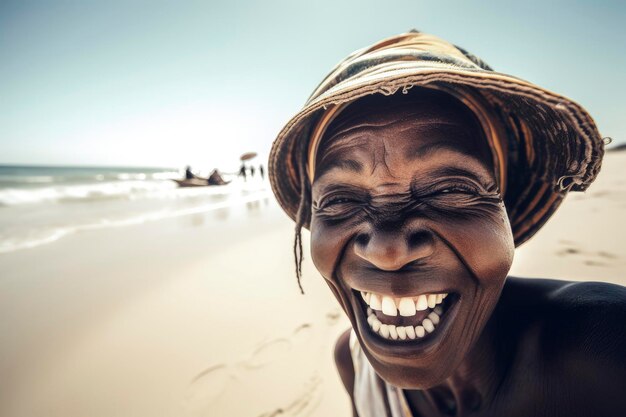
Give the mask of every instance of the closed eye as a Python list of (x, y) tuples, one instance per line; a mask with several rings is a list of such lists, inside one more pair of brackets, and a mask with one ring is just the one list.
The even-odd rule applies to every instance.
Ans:
[(434, 192), (434, 194), (441, 193), (441, 194), (462, 193), (477, 194), (478, 192), (477, 190), (469, 186), (468, 186), (460, 184), (456, 185), (443, 188)]
[(336, 205), (354, 203), (358, 203), (360, 202), (355, 199), (350, 197), (342, 196), (338, 196), (340, 197), (332, 197), (322, 202), (321, 206), (326, 207)]

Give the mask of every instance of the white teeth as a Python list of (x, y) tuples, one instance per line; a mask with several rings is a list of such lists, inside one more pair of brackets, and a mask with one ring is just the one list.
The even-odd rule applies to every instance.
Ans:
[(414, 302), (412, 298), (404, 297), (399, 300), (398, 309), (401, 316), (406, 317), (414, 316), (416, 313), (416, 307)]
[[(429, 294), (424, 294), (413, 297), (403, 297), (394, 300), (391, 296), (382, 295), (361, 291), (361, 296), (369, 307), (378, 311), (382, 310), (386, 315), (397, 316), (398, 310), (403, 317), (409, 317), (415, 314), (415, 311), (423, 311), (429, 308), (434, 308), (439, 304), (441, 304), (448, 294), (447, 293)], [(394, 309), (396, 312), (394, 315)]]
[(368, 315), (367, 320), (368, 323), (374, 332), (379, 334), (382, 338), (393, 340), (413, 340), (421, 338), (427, 334), (433, 332), (440, 321), (440, 317), (434, 312), (430, 312), (427, 318), (423, 319), (420, 325), (414, 327), (412, 326), (397, 326), (390, 324), (383, 324), (373, 313)]
[(377, 294), (371, 293), (369, 305), (373, 310), (381, 310), (381, 302), (380, 298)]
[(422, 321), (422, 325), (424, 328), (428, 333), (432, 333), (434, 331), (435, 327), (433, 323), (430, 319), (427, 318)]
[(379, 334), (385, 338), (389, 338), (389, 334), (390, 334), (389, 330), (389, 326), (384, 324), (381, 324), (379, 331)]
[(427, 304), (429, 308), (433, 308), (436, 306), (436, 302), (437, 296), (434, 294), (429, 294), (427, 300)]
[(390, 336), (393, 340), (397, 340), (398, 338), (398, 334), (395, 325), (389, 325), (388, 327)]
[(440, 319), (439, 315), (434, 312), (432, 312), (428, 315), (428, 319), (435, 325), (439, 324)]
[(415, 329), (413, 326), (405, 326), (404, 328), (406, 332), (407, 337), (412, 340), (416, 338)]
[(396, 306), (394, 301), (391, 297), (385, 296), (383, 296), (382, 301), (382, 310), (383, 314), (390, 316), (397, 316), (397, 311)]
[[(361, 291), (361, 296), (369, 306), (367, 309), (367, 322), (374, 332), (386, 339), (393, 340), (413, 340), (421, 338), (430, 333), (434, 332), (441, 321), (443, 310), (441, 304), (448, 294), (447, 293), (429, 294), (424, 294), (414, 297), (403, 297), (395, 299), (390, 296), (369, 293)], [(399, 315), (403, 317), (411, 317), (416, 315), (418, 311), (423, 311), (429, 310), (427, 317), (422, 320), (417, 326), (397, 326), (390, 324), (383, 324), (376, 315), (376, 311), (381, 311), (385, 316), (395, 317)]]
[(417, 300), (416, 305), (416, 310), (418, 311), (422, 311), (427, 309), (428, 308), (427, 297), (426, 295), (420, 295)]
[(416, 326), (415, 329), (415, 331), (417, 338), (421, 338), (424, 337), (425, 333), (425, 330), (423, 326)]
[(371, 322), (371, 326), (374, 331), (374, 332), (378, 332), (382, 324), (379, 319), (374, 319), (372, 323)]
[(397, 334), (400, 340), (406, 340), (407, 336), (406, 332), (405, 327), (401, 326), (397, 326), (399, 327), (396, 327)]

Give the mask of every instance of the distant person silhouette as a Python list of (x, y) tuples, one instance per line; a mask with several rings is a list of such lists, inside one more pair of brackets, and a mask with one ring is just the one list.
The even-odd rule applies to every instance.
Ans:
[(228, 183), (223, 179), (218, 169), (214, 169), (210, 175), (207, 180), (208, 185), (224, 185)]
[(264, 168), (262, 164), (260, 165), (259, 166), (259, 171), (261, 178), (261, 179), (265, 179), (264, 178), (265, 173)]
[(246, 180), (247, 182), (247, 171), (245, 165), (246, 164), (242, 164), (240, 169), (239, 172), (239, 176), (242, 176), (245, 182)]
[(185, 172), (185, 179), (190, 180), (195, 178), (195, 176), (192, 171), (190, 166), (187, 166)]
[(255, 168), (254, 166), (250, 166), (250, 176), (253, 177), (254, 177), (255, 173)]

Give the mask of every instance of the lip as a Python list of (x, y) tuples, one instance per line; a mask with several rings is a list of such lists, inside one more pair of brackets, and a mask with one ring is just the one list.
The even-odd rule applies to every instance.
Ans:
[[(459, 292), (451, 289), (424, 290), (420, 293), (449, 293), (450, 302), (453, 303), (448, 308), (443, 316), (441, 321), (437, 326), (436, 331), (423, 339), (397, 341), (385, 339), (374, 333), (367, 321), (367, 317), (366, 312), (367, 306), (361, 296), (359, 291), (367, 291), (352, 288), (350, 292), (358, 328), (364, 342), (372, 353), (377, 356), (388, 356), (393, 351), (393, 356), (416, 357), (432, 354), (436, 350), (438, 346), (447, 336), (451, 327), (457, 316), (463, 299)], [(400, 298), (403, 295), (393, 295)]]

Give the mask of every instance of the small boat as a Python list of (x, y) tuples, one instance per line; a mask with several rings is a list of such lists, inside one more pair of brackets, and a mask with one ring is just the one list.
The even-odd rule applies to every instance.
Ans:
[(204, 178), (194, 178), (190, 179), (173, 179), (178, 185), (180, 187), (196, 187), (209, 186), (208, 180)]
[(211, 186), (226, 185), (230, 183), (230, 181), (224, 181), (221, 177), (215, 178), (208, 178), (196, 177), (191, 179), (172, 179), (177, 183), (179, 187), (198, 187)]

